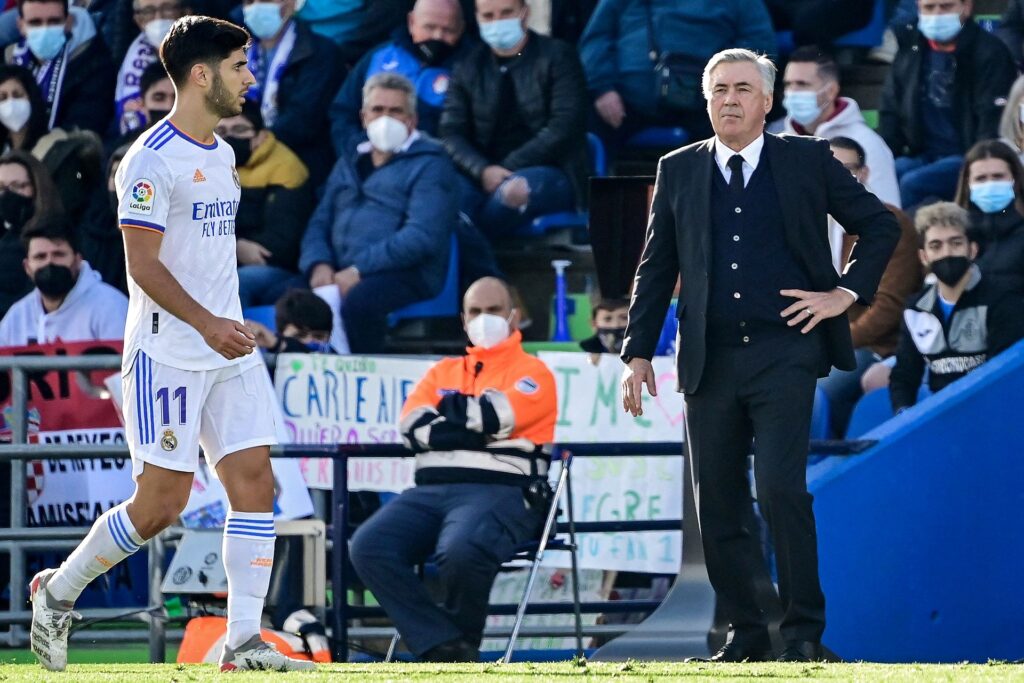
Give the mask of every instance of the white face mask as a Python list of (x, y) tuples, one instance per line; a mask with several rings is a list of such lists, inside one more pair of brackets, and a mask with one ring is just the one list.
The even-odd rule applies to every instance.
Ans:
[(175, 20), (167, 19), (158, 19), (152, 20), (145, 25), (144, 30), (146, 40), (154, 47), (159, 48), (163, 40), (169, 32)]
[(31, 113), (31, 106), (27, 98), (9, 98), (0, 103), (0, 121), (10, 132), (17, 132), (22, 130), (29, 120)]
[(382, 116), (375, 119), (368, 124), (366, 129), (369, 140), (372, 146), (379, 151), (387, 153), (393, 152), (401, 148), (411, 134), (403, 122), (390, 116)]
[(486, 313), (482, 313), (473, 318), (466, 326), (467, 335), (473, 345), (486, 349), (492, 348), (507, 339), (511, 333), (509, 320), (500, 316)]

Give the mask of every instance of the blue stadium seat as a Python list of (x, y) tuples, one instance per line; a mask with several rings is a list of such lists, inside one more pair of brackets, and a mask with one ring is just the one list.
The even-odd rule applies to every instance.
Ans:
[(881, 44), (886, 27), (886, 0), (876, 0), (872, 16), (868, 24), (862, 28), (839, 37), (835, 42), (835, 46), (872, 48)]
[(886, 387), (866, 393), (857, 403), (852, 413), (846, 435), (846, 439), (857, 439), (884, 422), (893, 417), (889, 391)]
[(831, 438), (830, 425), (830, 406), (827, 395), (820, 387), (816, 387), (812, 411), (810, 437), (812, 439), (827, 439)]
[(689, 142), (690, 135), (683, 127), (652, 127), (642, 130), (627, 140), (626, 146), (632, 148), (674, 148), (682, 146)]
[(243, 320), (251, 320), (259, 323), (265, 326), (272, 332), (276, 333), (275, 312), (275, 307), (272, 305), (257, 306), (249, 307), (243, 310)]
[(406, 319), (423, 318), (456, 317), (459, 313), (459, 272), (458, 268), (459, 256), (457, 238), (453, 231), (446, 278), (441, 290), (435, 297), (414, 303), (391, 313), (389, 317), (389, 325), (394, 326), (400, 321)]
[[(558, 228), (571, 228), (585, 230), (588, 224), (588, 212), (567, 211), (543, 215), (534, 219), (531, 224), (517, 231), (517, 236), (540, 236)], [(592, 133), (587, 133), (587, 138), (591, 168), (591, 175), (597, 177), (604, 177), (607, 173), (607, 156), (603, 144), (598, 136)]]

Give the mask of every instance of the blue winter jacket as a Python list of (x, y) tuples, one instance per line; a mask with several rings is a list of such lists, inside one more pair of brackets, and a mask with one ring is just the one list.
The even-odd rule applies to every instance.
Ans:
[(580, 40), (579, 49), (591, 96), (595, 98), (615, 89), (627, 104), (636, 110), (650, 112), (656, 109), (655, 79), (651, 60), (646, 6), (651, 6), (656, 46), (661, 51), (691, 56), (698, 74), (712, 55), (725, 48), (744, 47), (765, 54), (775, 53), (776, 40), (769, 14), (762, 0), (600, 0)]
[(457, 220), (456, 171), (440, 143), (424, 135), (413, 142), (407, 151), (397, 153), (362, 182), (356, 168), (358, 154), (353, 150), (339, 158), (327, 181), (323, 196), (312, 217), (303, 238), (299, 266), (306, 275), (320, 262), (339, 270), (354, 265), (362, 276), (389, 271), (415, 271), (422, 277), (425, 297), (435, 295), (441, 288), (447, 272), (451, 233)]

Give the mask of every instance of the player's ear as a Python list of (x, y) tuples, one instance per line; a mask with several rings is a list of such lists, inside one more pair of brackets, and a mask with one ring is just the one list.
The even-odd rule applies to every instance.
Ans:
[(194, 82), (201, 87), (207, 87), (211, 81), (210, 69), (208, 65), (201, 63), (197, 63), (190, 68), (190, 80)]

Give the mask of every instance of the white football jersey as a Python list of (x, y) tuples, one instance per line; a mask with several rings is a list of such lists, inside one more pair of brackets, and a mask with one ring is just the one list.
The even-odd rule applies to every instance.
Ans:
[[(216, 135), (212, 144), (199, 143), (165, 120), (142, 134), (131, 146), (119, 167), (115, 179), (118, 202), (118, 221), (122, 230), (149, 230), (163, 235), (158, 257), (186, 292), (213, 315), (242, 321), (236, 259), (235, 219), (240, 197), (240, 184), (234, 167), (235, 161), (233, 149)], [(188, 324), (165, 311), (128, 275), (130, 300), (123, 355), (127, 364), (139, 348), (158, 362), (185, 370), (210, 370), (248, 359), (248, 355), (230, 362), (207, 345), (200, 334)]]

